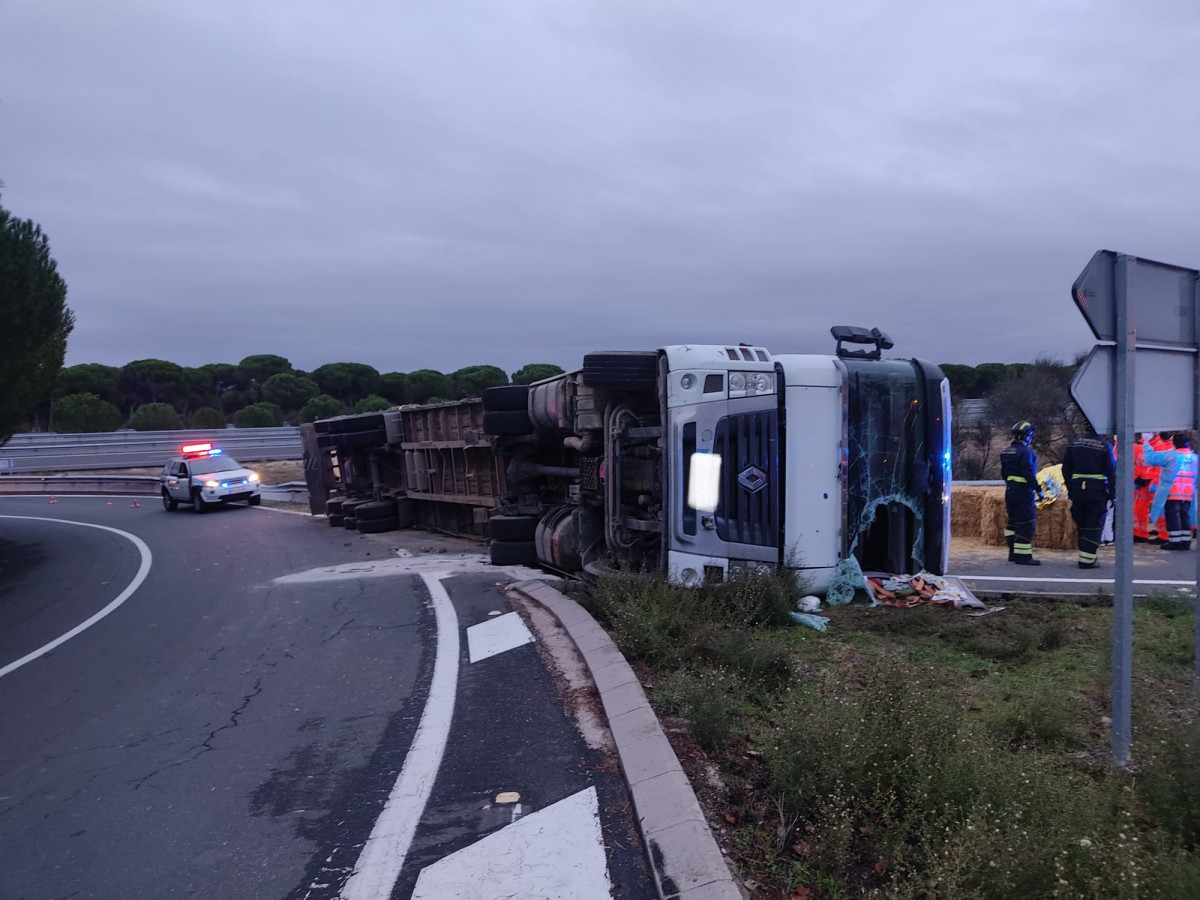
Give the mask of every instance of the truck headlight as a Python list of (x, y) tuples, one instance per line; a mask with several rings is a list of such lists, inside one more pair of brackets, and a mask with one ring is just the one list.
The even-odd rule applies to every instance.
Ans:
[(763, 372), (732, 372), (729, 376), (729, 395), (732, 398), (776, 393), (775, 374)]

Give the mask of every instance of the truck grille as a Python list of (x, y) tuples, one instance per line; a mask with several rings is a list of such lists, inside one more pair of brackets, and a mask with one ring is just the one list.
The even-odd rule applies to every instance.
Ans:
[(780, 501), (782, 482), (779, 466), (779, 414), (776, 409), (725, 417), (717, 424), (713, 452), (722, 456), (720, 502), (715, 515), (718, 535), (723, 541), (778, 548), (780, 540)]

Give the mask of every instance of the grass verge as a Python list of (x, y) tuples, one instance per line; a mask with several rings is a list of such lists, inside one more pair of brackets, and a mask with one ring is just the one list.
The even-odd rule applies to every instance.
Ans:
[(799, 590), (786, 579), (758, 578), (688, 590), (646, 576), (602, 580), (586, 602), (613, 631), (627, 658), (642, 665), (661, 715), (682, 719), (691, 735), (677, 746), (685, 766), (702, 759), (719, 770), (721, 790), (701, 795), (715, 829), (756, 897), (819, 898), (1200, 897), (1200, 721), (1191, 687), (1192, 615), (1174, 600), (1140, 604), (1135, 614), (1134, 769), (1120, 772), (1108, 763), (1111, 609), (1103, 606), (1012, 600), (1004, 611), (979, 619), (941, 608), (842, 607), (824, 612), (831, 619), (827, 633), (790, 626), (787, 614)]

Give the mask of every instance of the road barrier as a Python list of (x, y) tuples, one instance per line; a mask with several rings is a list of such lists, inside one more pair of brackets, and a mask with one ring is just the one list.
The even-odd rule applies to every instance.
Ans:
[(0, 476), (8, 477), (8, 473), (70, 471), (160, 466), (186, 443), (212, 442), (240, 461), (301, 459), (303, 455), (298, 427), (191, 430), (148, 432), (117, 432), (86, 434), (27, 433), (15, 435), (0, 448)]
[(46, 476), (12, 475), (0, 478), (0, 495), (29, 494), (65, 495), (78, 494), (123, 495), (135, 494), (153, 496), (160, 492), (160, 479), (154, 476), (118, 475), (68, 475)]

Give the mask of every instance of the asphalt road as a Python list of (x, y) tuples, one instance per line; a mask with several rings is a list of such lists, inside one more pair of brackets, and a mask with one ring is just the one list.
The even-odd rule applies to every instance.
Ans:
[[(957, 576), (978, 596), (1011, 594), (1056, 597), (1094, 596), (1101, 594), (1114, 595), (1115, 549), (1112, 545), (1100, 548), (1097, 569), (1079, 570), (1077, 551), (1035, 549), (1034, 555), (1042, 564), (1032, 568), (1007, 562), (1007, 547), (954, 541), (950, 555), (949, 572)], [(1145, 597), (1154, 594), (1193, 595), (1197, 576), (1197, 551), (1185, 552), (1164, 551), (1155, 545), (1133, 544), (1132, 591), (1134, 597)]]
[[(472, 847), (513, 837), (524, 870), (560, 869), (570, 863), (538, 834), (565, 830), (551, 818), (560, 807), (573, 823), (592, 804), (599, 846), (582, 849), (619, 898), (652, 895), (622, 778), (604, 746), (590, 746), (576, 727), (535, 642), (520, 643), (472, 660), (472, 631), (499, 617), (515, 625), (497, 572), (421, 573), (398, 566), (392, 548), (370, 537), (332, 529), (306, 516), (236, 506), (201, 515), (119, 498), (0, 498), (0, 815), (0, 897), (333, 897), (342, 892), (366, 845), (383, 846), (404, 812), (404, 773), (429, 766), (426, 804), (407, 808), (413, 823), (407, 847), (386, 855), (375, 885), (354, 896), (408, 897), (423, 879), (431, 898), (447, 874), (489, 864)], [(420, 756), (440, 716), (448, 726), (443, 753)], [(440, 665), (447, 616), (453, 616), (454, 653)], [(503, 790), (519, 794), (517, 804), (496, 802)]]

